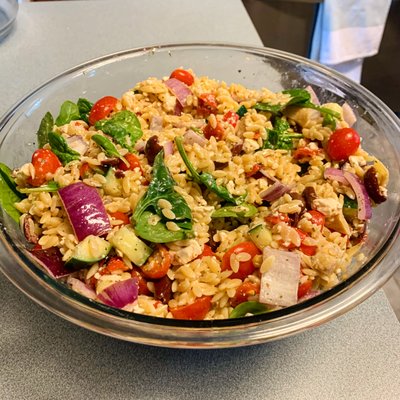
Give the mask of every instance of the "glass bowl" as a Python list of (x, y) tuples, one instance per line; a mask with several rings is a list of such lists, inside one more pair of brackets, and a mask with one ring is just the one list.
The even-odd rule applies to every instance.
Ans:
[(384, 161), (390, 172), (387, 201), (374, 210), (374, 214), (369, 226), (370, 233), (364, 247), (365, 261), (361, 264), (354, 263), (352, 276), (332, 289), (304, 302), (291, 307), (261, 315), (231, 320), (195, 321), (180, 321), (133, 314), (94, 302), (82, 296), (45, 274), (28, 256), (18, 227), (0, 210), (1, 235), (0, 248), (0, 262), (3, 273), (23, 292), (45, 308), (70, 321), (86, 328), (114, 337), (134, 342), (160, 346), (190, 348), (212, 348), (250, 345), (285, 337), (326, 322), (348, 311), (378, 290), (391, 276), (398, 266), (400, 198), (400, 123), (392, 111), (369, 91), (334, 71), (300, 57), (276, 50), (223, 44), (178, 44), (128, 50), (96, 59), (69, 70), (47, 82), (18, 103), (0, 121), (0, 160), (11, 167), (16, 167), (29, 160), (36, 147), (36, 131), (43, 115), (48, 111), (56, 114), (61, 103), (67, 99), (76, 100), (79, 96), (94, 100), (107, 95), (119, 97), (136, 83), (150, 76), (168, 76), (171, 71), (180, 66), (193, 69), (198, 76), (205, 75), (230, 83), (236, 82), (252, 88), (266, 87), (273, 91), (279, 91), (286, 88), (312, 86), (322, 102), (347, 102), (354, 110), (358, 119), (356, 128), (361, 134), (364, 148)]

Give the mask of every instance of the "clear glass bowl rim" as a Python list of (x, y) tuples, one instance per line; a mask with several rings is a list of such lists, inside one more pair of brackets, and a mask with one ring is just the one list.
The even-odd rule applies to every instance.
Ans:
[[(159, 346), (187, 348), (216, 348), (242, 346), (260, 343), (285, 337), (326, 322), (348, 311), (366, 299), (381, 287), (397, 269), (398, 264), (390, 250), (394, 247), (399, 248), (399, 220), (397, 220), (388, 239), (371, 260), (352, 276), (332, 289), (312, 299), (291, 307), (261, 315), (231, 320), (195, 321), (186, 321), (158, 318), (135, 314), (112, 308), (90, 300), (51, 278), (30, 261), (13, 242), (2, 225), (1, 247), (14, 257), (20, 269), (1, 263), (0, 268), (7, 278), (30, 298), (52, 312), (76, 324), (91, 330), (114, 337), (134, 342)], [(366, 89), (333, 70), (302, 57), (274, 49), (223, 43), (181, 43), (149, 46), (130, 49), (99, 57), (67, 70), (51, 79), (30, 93), (12, 107), (0, 120), (0, 132), (4, 128), (14, 115), (33, 97), (54, 82), (96, 66), (100, 66), (130, 57), (136, 57), (155, 51), (172, 51), (182, 49), (196, 49), (219, 48), (281, 58), (307, 65), (322, 73), (327, 74), (356, 89), (382, 110), (386, 118), (400, 130), (400, 122), (393, 112), (380, 100)], [(388, 253), (392, 255), (392, 259), (387, 261)]]

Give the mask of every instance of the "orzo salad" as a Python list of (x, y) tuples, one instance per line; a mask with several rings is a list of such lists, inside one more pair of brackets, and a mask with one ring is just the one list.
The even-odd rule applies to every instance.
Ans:
[(89, 299), (131, 312), (159, 317), (194, 320), (235, 318), (263, 313), (294, 305), (319, 294), (347, 278), (353, 257), (362, 258), (361, 247), (366, 238), (373, 207), (386, 200), (389, 175), (385, 165), (361, 148), (362, 133), (353, 129), (355, 116), (348, 104), (320, 103), (312, 88), (290, 88), (276, 94), (264, 88), (257, 90), (196, 75), (194, 71), (179, 68), (163, 79), (152, 77), (138, 83), (119, 98), (106, 96), (93, 103), (86, 99), (64, 101), (56, 118), (49, 112), (44, 115), (37, 133), (37, 149), (29, 162), (13, 170), (2, 164), (0, 169), (1, 203), (3, 208), (21, 227), (33, 258), (53, 277)]

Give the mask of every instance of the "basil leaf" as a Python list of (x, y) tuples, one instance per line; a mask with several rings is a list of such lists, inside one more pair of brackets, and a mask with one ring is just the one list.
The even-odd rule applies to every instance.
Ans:
[(96, 134), (91, 137), (96, 144), (102, 148), (105, 153), (107, 157), (115, 157), (121, 159), (129, 168), (129, 162), (121, 155), (120, 154), (115, 146), (112, 142), (112, 141), (107, 138), (104, 136), (97, 134)]
[(58, 116), (55, 121), (56, 126), (61, 126), (67, 124), (73, 120), (79, 120), (80, 118), (80, 114), (78, 106), (74, 103), (68, 100), (67, 99), (61, 106), (60, 112)]
[(267, 138), (263, 144), (262, 149), (284, 149), (289, 150), (293, 149), (293, 139), (300, 139), (304, 135), (295, 133), (288, 132), (290, 126), (288, 122), (284, 119), (276, 117), (274, 124), (274, 129), (266, 129), (267, 133)]
[[(192, 217), (191, 210), (183, 197), (175, 191), (176, 182), (173, 179), (164, 162), (164, 152), (162, 149), (155, 158), (153, 166), (153, 177), (146, 193), (139, 201), (133, 214), (132, 219), (135, 224), (135, 232), (142, 238), (151, 242), (158, 243), (166, 243), (172, 241), (188, 238), (193, 236), (192, 227)], [(164, 216), (163, 211), (157, 202), (161, 199), (165, 199), (172, 205), (171, 210), (175, 216), (173, 220), (168, 219)], [(165, 227), (168, 221), (176, 223), (181, 229), (178, 231), (170, 231)], [(153, 226), (148, 223), (148, 220), (151, 215), (157, 215), (161, 218), (157, 224)]]
[(80, 114), (80, 119), (84, 121), (89, 124), (89, 119), (88, 121), (89, 114), (93, 106), (93, 103), (92, 103), (88, 100), (84, 98), (79, 98), (77, 102), (78, 109)]
[(235, 307), (232, 311), (229, 316), (230, 320), (232, 318), (238, 318), (243, 317), (250, 313), (254, 315), (262, 314), (268, 312), (269, 310), (265, 304), (260, 303), (256, 301), (247, 301), (249, 302), (244, 302)]
[(4, 178), (2, 174), (0, 174), (0, 205), (4, 210), (15, 222), (19, 223), (19, 218), (21, 214), (15, 207), (14, 204), (20, 201), (21, 199), (9, 186)]
[(291, 98), (286, 105), (286, 106), (291, 105), (297, 105), (306, 103), (310, 102), (311, 98), (310, 94), (307, 90), (299, 88), (292, 88), (294, 89), (283, 90), (282, 92), (283, 94), (287, 94), (291, 96)]
[(140, 123), (136, 115), (132, 111), (124, 110), (114, 114), (111, 119), (103, 119), (96, 122), (95, 127), (97, 129), (112, 137), (115, 141), (117, 143), (130, 151), (134, 151), (134, 145), (137, 140), (141, 138), (143, 134)]
[(64, 137), (59, 134), (52, 132), (50, 132), (48, 136), (51, 149), (57, 156), (64, 165), (74, 160), (80, 160), (80, 153), (74, 150), (69, 147), (67, 142)]
[(48, 143), (48, 135), (53, 129), (54, 124), (54, 120), (52, 114), (48, 111), (41, 120), (39, 128), (37, 132), (38, 144), (38, 148), (43, 148), (44, 145)]
[(23, 194), (17, 188), (17, 186), (12, 176), (12, 170), (6, 165), (2, 163), (0, 163), (0, 175), (8, 186), (15, 194), (20, 200), (27, 197)]
[(236, 218), (248, 218), (252, 217), (257, 214), (258, 210), (255, 206), (251, 204), (244, 203), (238, 206), (228, 206), (222, 207), (213, 212), (211, 216), (213, 218), (229, 218), (227, 217)]
[(276, 104), (272, 105), (273, 104), (266, 103), (260, 102), (262, 103), (256, 103), (252, 108), (258, 111), (269, 112), (275, 115), (281, 113), (285, 107), (285, 105)]
[(203, 184), (208, 189), (216, 194), (227, 202), (232, 203), (236, 205), (240, 205), (245, 200), (246, 194), (238, 197), (234, 197), (225, 187), (217, 185), (215, 178), (211, 174), (206, 172), (198, 173), (195, 169), (193, 165), (190, 161), (184, 149), (182, 142), (182, 138), (177, 136), (175, 140), (178, 150), (185, 164), (188, 169), (193, 180), (199, 184)]
[(26, 193), (45, 192), (54, 192), (58, 190), (59, 189), (59, 185), (54, 181), (50, 181), (45, 185), (43, 185), (38, 187), (26, 188), (22, 188), (20, 189), (21, 193)]

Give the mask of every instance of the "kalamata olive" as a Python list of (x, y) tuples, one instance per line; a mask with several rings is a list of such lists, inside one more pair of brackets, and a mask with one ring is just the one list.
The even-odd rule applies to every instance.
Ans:
[(371, 167), (365, 172), (364, 177), (364, 185), (369, 196), (376, 204), (379, 204), (385, 201), (387, 198), (380, 188), (376, 169), (373, 167)]
[(228, 162), (223, 162), (223, 163), (215, 161), (214, 163), (215, 167), (215, 169), (219, 170), (222, 169), (226, 168), (229, 164)]
[(117, 158), (108, 158), (101, 161), (101, 165), (106, 167), (115, 166), (119, 164), (120, 160)]
[(172, 281), (167, 275), (162, 278), (154, 281), (154, 297), (159, 300), (166, 304), (168, 303), (172, 296)]
[(116, 170), (115, 173), (115, 177), (119, 179), (125, 178), (124, 177), (125, 175), (124, 171), (120, 170)]
[(163, 148), (158, 142), (158, 138), (155, 134), (147, 140), (145, 147), (145, 151), (144, 151), (150, 165), (153, 165), (155, 158), (157, 155)]
[(312, 187), (306, 187), (303, 192), (302, 194), (305, 201), (305, 205), (308, 210), (314, 209), (313, 208), (312, 203), (317, 197), (317, 195), (314, 188)]
[(237, 143), (239, 144), (235, 144), (231, 149), (232, 156), (233, 155), (240, 155), (241, 151), (242, 153), (243, 147), (243, 143)]

